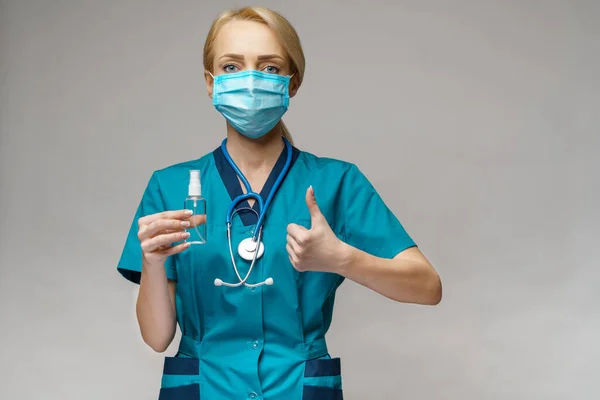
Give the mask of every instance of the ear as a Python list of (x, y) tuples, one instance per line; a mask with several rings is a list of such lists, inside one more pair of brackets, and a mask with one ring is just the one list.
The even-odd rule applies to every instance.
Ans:
[(299, 76), (295, 75), (290, 79), (289, 90), (289, 97), (291, 98), (295, 96), (298, 90), (300, 85), (299, 82), (298, 77)]
[(204, 75), (207, 89), (208, 95), (211, 99), (212, 98), (213, 92), (213, 84), (214, 80), (210, 73), (208, 73), (210, 72), (205, 70)]

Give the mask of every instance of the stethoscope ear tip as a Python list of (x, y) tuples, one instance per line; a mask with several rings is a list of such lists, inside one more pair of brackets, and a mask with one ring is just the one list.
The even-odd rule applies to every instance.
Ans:
[(223, 285), (223, 281), (222, 280), (217, 278), (216, 280), (215, 278), (214, 285), (217, 286), (221, 286)]
[(266, 285), (273, 285), (274, 282), (272, 278), (271, 279), (270, 277), (266, 279), (265, 282)]

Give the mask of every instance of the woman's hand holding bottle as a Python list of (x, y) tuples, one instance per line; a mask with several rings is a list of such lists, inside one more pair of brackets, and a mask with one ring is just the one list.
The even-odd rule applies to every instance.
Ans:
[(138, 239), (140, 240), (144, 264), (163, 267), (166, 259), (170, 256), (181, 252), (189, 247), (189, 243), (186, 242), (175, 245), (173, 244), (187, 239), (191, 235), (185, 230), (190, 227), (201, 223), (200, 219), (205, 219), (205, 215), (195, 215), (192, 222), (192, 212), (189, 210), (179, 210), (175, 211), (166, 211), (142, 217), (138, 220)]

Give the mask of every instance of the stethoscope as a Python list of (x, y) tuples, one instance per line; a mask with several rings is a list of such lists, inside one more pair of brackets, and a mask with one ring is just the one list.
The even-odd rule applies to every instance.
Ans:
[[(290, 167), (292, 159), (292, 146), (286, 138), (282, 136), (286, 149), (286, 161), (265, 202), (263, 200), (259, 193), (253, 192), (248, 181), (232, 159), (229, 154), (226, 148), (227, 139), (223, 140), (221, 147), (223, 153), (226, 160), (240, 179), (245, 187), (246, 193), (236, 197), (229, 206), (226, 214), (227, 236), (232, 265), (239, 281), (236, 283), (227, 283), (217, 277), (214, 282), (214, 286), (220, 286), (237, 287), (243, 285), (250, 287), (257, 287), (263, 285), (273, 285), (273, 280), (270, 276), (262, 282), (251, 284), (246, 282), (254, 266), (256, 260), (264, 254), (265, 247), (261, 240), (262, 238), (262, 231), (267, 210)], [(244, 279), (240, 275), (235, 260), (232, 247), (231, 228), (233, 218), (238, 212), (243, 210), (249, 210), (255, 213), (258, 220), (252, 236), (244, 239), (239, 243), (237, 250), (240, 257), (245, 260), (252, 262)], [(258, 205), (258, 211), (251, 207), (235, 208), (239, 203), (249, 199), (254, 199)]]

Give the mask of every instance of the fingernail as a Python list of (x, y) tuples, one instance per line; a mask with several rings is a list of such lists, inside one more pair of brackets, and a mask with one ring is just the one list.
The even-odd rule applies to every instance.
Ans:
[(193, 211), (191, 210), (185, 210), (184, 213), (185, 215), (189, 215), (188, 216), (193, 214)]
[(183, 238), (186, 238), (190, 236), (190, 233), (189, 232), (185, 232), (181, 234), (182, 239)]
[(181, 221), (181, 225), (182, 227), (186, 227), (190, 226), (190, 222), (188, 221)]

